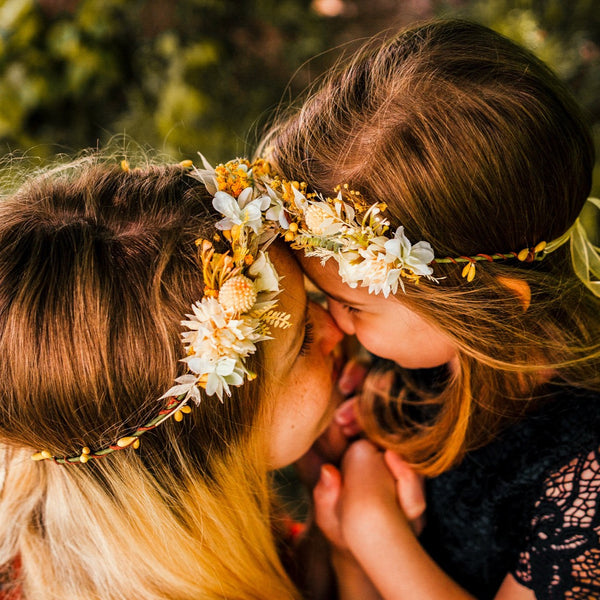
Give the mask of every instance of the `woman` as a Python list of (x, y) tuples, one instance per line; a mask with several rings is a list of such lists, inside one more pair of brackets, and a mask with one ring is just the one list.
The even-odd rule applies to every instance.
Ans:
[(188, 161), (179, 165), (150, 165), (134, 170), (96, 155), (28, 177), (19, 189), (4, 191), (0, 212), (0, 375), (1, 425), (0, 563), (4, 581), (0, 597), (30, 599), (96, 599), (299, 598), (278, 557), (275, 513), (268, 472), (301, 456), (323, 429), (336, 402), (333, 391), (336, 369), (333, 351), (342, 334), (325, 311), (306, 299), (301, 272), (287, 250), (275, 244), (266, 219), (244, 220), (212, 209), (254, 194), (246, 209), (265, 207), (264, 190), (256, 189), (246, 162), (235, 162), (199, 176)]

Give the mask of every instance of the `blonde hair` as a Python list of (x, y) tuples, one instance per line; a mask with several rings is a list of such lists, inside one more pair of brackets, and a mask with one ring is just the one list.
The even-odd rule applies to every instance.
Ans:
[[(0, 202), (0, 470), (0, 565), (21, 564), (18, 584), (27, 600), (91, 598), (105, 600), (138, 597), (148, 600), (214, 598), (265, 599), (298, 597), (279, 560), (272, 528), (273, 507), (262, 426), (270, 409), (257, 383), (234, 388), (232, 397), (222, 404), (214, 397), (206, 398), (180, 424), (171, 420), (143, 436), (140, 450), (127, 449), (80, 466), (30, 461), (31, 452), (46, 448), (55, 456), (76, 456), (84, 445), (102, 449), (157, 414), (157, 400), (182, 371), (180, 322), (192, 303), (202, 297), (202, 277), (196, 259), (194, 240), (202, 235), (213, 239), (215, 218), (207, 191), (180, 166), (149, 165), (126, 172), (100, 157), (90, 157), (37, 176)], [(262, 351), (259, 347), (251, 366), (262, 378)]]
[[(589, 131), (573, 98), (551, 70), (529, 52), (482, 25), (457, 20), (428, 22), (402, 32), (389, 41), (373, 42), (323, 80), (301, 106), (279, 116), (258, 150), (269, 158), (284, 177), (306, 182), (315, 190), (329, 194), (336, 184), (347, 183), (370, 200), (387, 203), (392, 227), (403, 225), (409, 240), (428, 240), (439, 257), (515, 251), (558, 238), (575, 222), (590, 191), (594, 151)], [(440, 393), (423, 401), (433, 415), (424, 421), (411, 417), (410, 402), (402, 396), (375, 411), (368, 397), (361, 413), (368, 436), (383, 445), (395, 449), (423, 473), (435, 475), (453, 466), (469, 450), (489, 442), (506, 424), (536, 406), (544, 392), (540, 386), (541, 373), (552, 373), (553, 381), (600, 390), (600, 302), (575, 277), (566, 245), (542, 261), (529, 264), (512, 261), (479, 264), (474, 282), (463, 280), (460, 266), (435, 265), (435, 275), (441, 277), (439, 284), (422, 281), (419, 286), (410, 286), (398, 299), (443, 330), (458, 346), (460, 367)], [(521, 280), (531, 287), (531, 305), (525, 310), (503, 278)]]

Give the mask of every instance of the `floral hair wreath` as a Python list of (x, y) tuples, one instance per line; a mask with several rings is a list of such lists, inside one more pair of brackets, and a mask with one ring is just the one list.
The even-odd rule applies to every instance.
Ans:
[[(280, 289), (278, 275), (268, 256), (267, 247), (278, 236), (307, 255), (321, 258), (323, 263), (332, 257), (336, 260), (342, 281), (351, 287), (364, 286), (371, 293), (394, 294), (407, 283), (418, 284), (421, 277), (437, 282), (432, 266), (442, 263), (463, 264), (462, 275), (469, 283), (475, 278), (477, 262), (515, 259), (528, 262), (541, 259), (570, 239), (575, 272), (595, 295), (600, 296), (600, 250), (590, 242), (580, 219), (561, 237), (548, 244), (543, 240), (533, 247), (514, 252), (436, 258), (431, 244), (427, 241), (409, 242), (401, 225), (390, 235), (390, 223), (384, 216), (386, 207), (383, 203), (368, 204), (359, 192), (342, 185), (336, 187), (334, 198), (307, 191), (306, 183), (284, 180), (272, 174), (269, 163), (262, 159), (254, 160), (237, 159), (213, 168), (201, 154), (203, 169), (194, 168), (191, 161), (182, 161), (181, 166), (190, 170), (190, 176), (199, 179), (213, 197), (213, 206), (223, 217), (215, 226), (222, 233), (215, 236), (229, 243), (230, 250), (218, 254), (210, 240), (197, 239), (204, 280), (204, 297), (192, 306), (192, 311), (182, 323), (187, 329), (182, 335), (188, 372), (176, 379), (176, 384), (158, 399), (167, 402), (154, 418), (107, 448), (94, 451), (85, 446), (79, 456), (55, 457), (47, 450), (32, 455), (33, 460), (50, 459), (58, 463), (84, 462), (130, 446), (138, 448), (140, 436), (172, 417), (179, 421), (190, 411), (189, 401), (200, 403), (202, 395), (231, 396), (230, 386), (240, 386), (256, 377), (246, 365), (246, 358), (255, 352), (257, 343), (271, 338), (271, 328), (286, 328), (291, 325), (289, 314), (275, 310)], [(600, 210), (600, 200), (591, 197), (588, 202)], [(129, 170), (129, 164), (122, 163), (123, 170)]]

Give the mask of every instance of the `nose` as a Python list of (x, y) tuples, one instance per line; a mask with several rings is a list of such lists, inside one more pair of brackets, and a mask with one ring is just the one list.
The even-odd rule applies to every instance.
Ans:
[(328, 308), (331, 315), (340, 329), (346, 334), (351, 336), (355, 334), (355, 329), (352, 317), (337, 301), (328, 298)]
[(316, 326), (315, 329), (320, 349), (324, 355), (330, 354), (336, 346), (340, 343), (344, 336), (344, 332), (339, 328), (333, 318), (327, 311), (317, 304), (312, 303), (313, 317)]

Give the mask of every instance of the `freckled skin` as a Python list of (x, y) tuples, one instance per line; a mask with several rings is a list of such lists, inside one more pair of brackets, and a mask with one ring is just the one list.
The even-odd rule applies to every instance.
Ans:
[(285, 249), (274, 246), (269, 249), (269, 255), (280, 277), (282, 289), (276, 310), (290, 313), (292, 326), (286, 330), (272, 328), (273, 340), (265, 342), (265, 360), (272, 378), (271, 391), (275, 397), (272, 418), (268, 426), (269, 462), (271, 468), (280, 468), (296, 460), (308, 451), (313, 442), (326, 428), (341, 397), (334, 380), (335, 366), (333, 350), (344, 336), (328, 312), (313, 302), (308, 302), (308, 319), (312, 327), (312, 343), (308, 344), (304, 354), (299, 353), (305, 334), (305, 316), (307, 301), (302, 272), (294, 257)]

